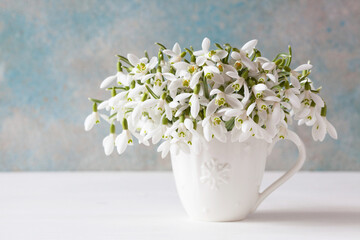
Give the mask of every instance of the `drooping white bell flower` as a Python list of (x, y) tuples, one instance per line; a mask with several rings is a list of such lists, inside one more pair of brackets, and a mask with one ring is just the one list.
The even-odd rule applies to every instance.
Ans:
[(118, 153), (121, 154), (125, 151), (128, 145), (133, 145), (133, 142), (130, 131), (128, 130), (128, 126), (126, 118), (124, 118), (123, 121), (123, 129), (122, 133), (117, 136), (115, 140), (115, 144), (117, 148)]
[(116, 80), (118, 84), (128, 86), (127, 75), (125, 75), (122, 71), (122, 66), (120, 62), (118, 62), (118, 72), (114, 75), (110, 76), (103, 80), (100, 86), (100, 88), (106, 88), (108, 87)]
[(111, 124), (110, 129), (110, 134), (103, 139), (103, 144), (105, 155), (109, 156), (113, 151), (115, 147), (115, 141), (116, 137), (115, 132), (115, 125), (113, 124)]
[(93, 108), (93, 112), (89, 115), (86, 118), (84, 124), (85, 131), (90, 131), (96, 123), (99, 123), (100, 121), (99, 113), (97, 111), (97, 105), (98, 104), (94, 103)]
[(207, 116), (202, 122), (204, 137), (206, 141), (210, 141), (214, 137), (218, 139), (218, 140), (222, 142), (226, 142), (226, 137), (225, 133), (227, 132), (225, 125), (225, 124), (221, 119), (219, 114), (214, 114), (208, 115), (207, 113)]

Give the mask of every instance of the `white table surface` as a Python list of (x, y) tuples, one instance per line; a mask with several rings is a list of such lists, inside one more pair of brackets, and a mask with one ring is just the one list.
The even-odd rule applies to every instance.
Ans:
[[(181, 239), (186, 240), (191, 239), (218, 240), (235, 239), (360, 239), (360, 173), (350, 172), (315, 173), (303, 172), (296, 175), (266, 199), (254, 214), (247, 219), (239, 222), (217, 223), (199, 222), (188, 219), (179, 201), (171, 172), (78, 172), (76, 173), (0, 173), (0, 240), (22, 240), (31, 239), (42, 240), (63, 239), (86, 240), (99, 239), (103, 240), (150, 239)], [(264, 185), (270, 184), (280, 173), (269, 172), (264, 176)]]

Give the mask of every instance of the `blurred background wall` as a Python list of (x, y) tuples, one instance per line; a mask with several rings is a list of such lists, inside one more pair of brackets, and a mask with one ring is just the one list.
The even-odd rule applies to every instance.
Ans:
[[(287, 45), (292, 44), (295, 60), (292, 67), (310, 59), (314, 66), (312, 77), (317, 86), (324, 85), (322, 94), (328, 105), (328, 118), (338, 130), (339, 140), (335, 141), (327, 137), (323, 143), (311, 141), (311, 128), (295, 127), (307, 147), (307, 161), (303, 170), (360, 170), (360, 1), (279, 1), (218, 1), (214, 0), (198, 1), (185, 0), (177, 1), (106, 1), (100, 0), (12, 1), (0, 0), (0, 171), (77, 170), (163, 170), (171, 168), (169, 159), (162, 160), (156, 152), (156, 147), (133, 146), (121, 156), (114, 154), (108, 158), (103, 154), (102, 139), (108, 132), (108, 125), (100, 126), (90, 132), (84, 132), (83, 121), (91, 111), (91, 103), (87, 101), (88, 96), (101, 97), (103, 93), (98, 88), (101, 81), (116, 71), (116, 54), (134, 53), (140, 55), (146, 49), (154, 55), (158, 48), (152, 44), (158, 41), (170, 47), (177, 41), (183, 47), (191, 45), (200, 49), (202, 39), (207, 35), (213, 42), (228, 43), (241, 47), (243, 43), (254, 38), (260, 39), (258, 46), (264, 55), (273, 58), (278, 52), (287, 50)], [(286, 169), (292, 164), (296, 155), (296, 149), (291, 144), (281, 143), (274, 151), (268, 163), (268, 169)]]

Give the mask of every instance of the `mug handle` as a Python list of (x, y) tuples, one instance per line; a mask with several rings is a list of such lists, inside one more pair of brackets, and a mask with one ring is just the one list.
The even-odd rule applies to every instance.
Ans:
[[(276, 189), (284, 183), (290, 178), (297, 172), (300, 170), (304, 163), (305, 162), (306, 154), (304, 143), (302, 141), (296, 133), (290, 130), (287, 130), (287, 134), (285, 138), (286, 139), (291, 141), (297, 146), (299, 153), (298, 159), (293, 167), (285, 173), (277, 180), (269, 186), (261, 193), (259, 193), (258, 199), (252, 211), (252, 212), (256, 210), (260, 203), (270, 194)], [(277, 142), (278, 141), (274, 141), (270, 146), (268, 153), (269, 154), (274, 146)]]

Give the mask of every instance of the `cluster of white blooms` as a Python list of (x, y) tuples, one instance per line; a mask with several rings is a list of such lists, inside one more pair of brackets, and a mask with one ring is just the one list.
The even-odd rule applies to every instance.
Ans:
[[(162, 140), (157, 150), (165, 157), (169, 151), (199, 152), (205, 141), (210, 141), (215, 138), (222, 142), (231, 141), (244, 141), (251, 137), (271, 142), (277, 139), (289, 138), (295, 134), (287, 128), (294, 118), (301, 125), (312, 126), (312, 135), (315, 140), (323, 141), (327, 132), (334, 138), (338, 138), (336, 131), (326, 118), (326, 106), (319, 94), (320, 88), (315, 90), (309, 76), (312, 67), (309, 63), (290, 69), (292, 55), (291, 46), (288, 53), (281, 53), (272, 60), (262, 57), (260, 51), (256, 49), (257, 40), (251, 40), (239, 49), (227, 44), (223, 45), (215, 44), (217, 50), (210, 50), (210, 40), (206, 37), (202, 43), (202, 50), (196, 51), (191, 47), (182, 51), (177, 42), (171, 50), (160, 44), (159, 56), (150, 58), (146, 52), (142, 59), (130, 53), (125, 57), (119, 55), (118, 72), (114, 75), (106, 78), (99, 87), (111, 91), (111, 97), (105, 101), (89, 98), (94, 102), (93, 111), (85, 120), (85, 130), (90, 130), (101, 118), (110, 123), (110, 134), (102, 141), (106, 155), (111, 154), (116, 146), (119, 154), (123, 153), (128, 145), (132, 145), (134, 139), (147, 146), (150, 141), (155, 144)], [(122, 123), (122, 132), (117, 135), (115, 128), (116, 121)], [(107, 110), (108, 115), (99, 114), (97, 110)]]

